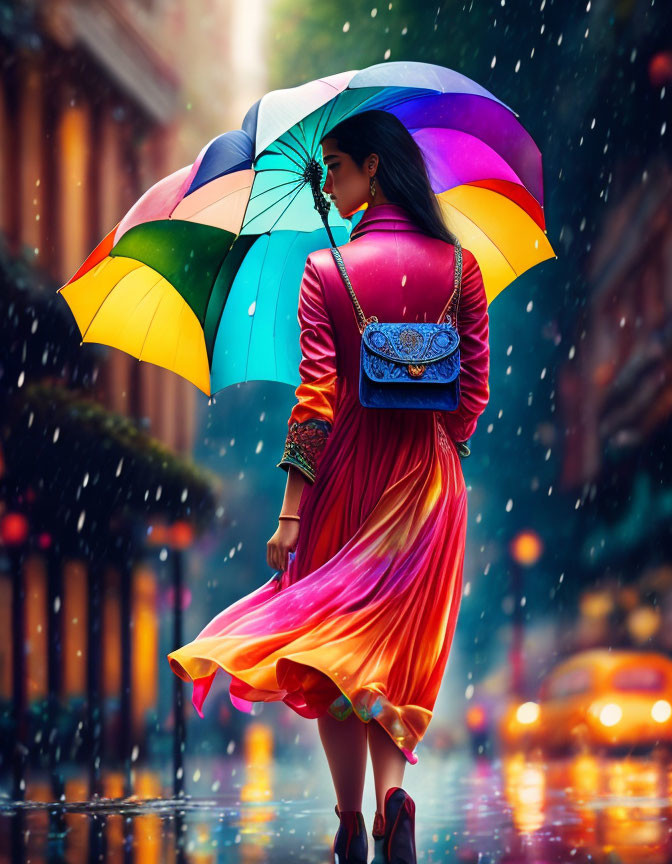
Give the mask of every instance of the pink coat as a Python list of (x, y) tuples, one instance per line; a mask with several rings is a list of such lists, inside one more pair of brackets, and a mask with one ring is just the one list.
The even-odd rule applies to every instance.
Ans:
[[(437, 321), (452, 292), (454, 283), (454, 247), (421, 232), (412, 221), (409, 212), (395, 203), (376, 206), (365, 212), (347, 244), (339, 248), (352, 285), (365, 316), (376, 315), (380, 322)], [(361, 338), (352, 301), (329, 249), (324, 249), (308, 255), (299, 301), (302, 360), (300, 367), (302, 382), (296, 391), (297, 403), (288, 420), (288, 427), (314, 416), (333, 423), (335, 407), (343, 400), (358, 395)], [(481, 272), (474, 255), (467, 249), (463, 249), (463, 273), (458, 325), (461, 361), (459, 408), (454, 412), (440, 412), (440, 418), (452, 442), (464, 442), (470, 438), (489, 399), (488, 307)], [(279, 465), (286, 470), (291, 463), (296, 464), (312, 482), (323, 441), (319, 441), (316, 452), (304, 453), (310, 464), (287, 453)]]
[[(308, 479), (301, 496), (298, 541), (286, 571), (219, 613), (192, 642), (168, 655), (174, 673), (194, 683), (193, 702), (199, 712), (218, 668), (231, 674), (230, 695), (235, 706), (244, 710), (253, 701), (282, 701), (305, 718), (329, 714), (341, 720), (353, 712), (364, 722), (378, 721), (410, 763), (419, 761), (415, 749), (427, 730), (449, 655), (461, 598), (467, 515), (467, 493), (456, 443), (469, 438), (488, 400), (488, 313), (481, 273), (472, 253), (463, 249), (464, 271), (458, 326), (461, 338), (461, 405), (455, 413), (363, 408), (358, 397), (360, 338), (352, 303), (328, 248), (308, 255), (300, 292), (298, 315), (301, 326), (301, 379), (280, 467), (296, 466)], [(380, 321), (437, 321), (453, 287), (453, 246), (420, 233), (403, 207), (387, 203), (367, 210), (341, 254), (366, 317), (375, 314)]]

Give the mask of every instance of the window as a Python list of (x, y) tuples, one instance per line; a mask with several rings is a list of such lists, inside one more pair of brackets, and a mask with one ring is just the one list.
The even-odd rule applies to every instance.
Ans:
[(577, 668), (561, 673), (549, 679), (546, 689), (546, 698), (553, 699), (559, 699), (587, 692), (591, 689), (592, 681), (592, 677), (591, 670), (584, 668)]
[(655, 668), (640, 666), (618, 669), (612, 677), (612, 685), (615, 690), (627, 692), (660, 692), (665, 688), (666, 680), (664, 673), (660, 670)]

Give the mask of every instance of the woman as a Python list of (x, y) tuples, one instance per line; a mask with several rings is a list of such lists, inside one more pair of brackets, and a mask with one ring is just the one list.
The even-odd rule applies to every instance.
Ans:
[[(372, 834), (380, 845), (379, 861), (415, 862), (414, 803), (402, 787), (405, 764), (418, 762), (414, 749), (427, 730), (448, 657), (460, 604), (467, 514), (466, 490), (460, 460), (489, 398), (488, 308), (481, 272), (472, 253), (463, 248), (462, 291), (458, 315), (461, 359), (460, 404), (455, 412), (364, 408), (358, 396), (361, 339), (352, 302), (328, 248), (307, 257), (299, 298), (301, 373), (280, 467), (289, 474), (277, 529), (267, 544), (267, 563), (282, 574), (217, 615), (193, 642), (168, 655), (174, 673), (194, 684), (193, 702), (199, 711), (219, 667), (231, 674), (230, 694), (234, 704), (282, 700), (303, 717), (315, 718), (334, 782), (340, 826), (331, 851), (339, 863), (367, 861), (367, 839), (361, 809), (368, 746), (372, 759), (377, 805)], [(376, 315), (381, 322), (437, 322), (454, 288), (454, 235), (446, 228), (419, 147), (401, 122), (388, 112), (372, 110), (350, 117), (329, 131), (320, 143), (328, 170), (324, 189), (344, 218), (368, 205), (349, 242), (341, 248), (343, 260), (365, 316)]]

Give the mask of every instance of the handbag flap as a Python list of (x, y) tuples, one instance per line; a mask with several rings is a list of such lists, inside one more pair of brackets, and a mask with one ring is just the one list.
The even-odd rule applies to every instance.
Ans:
[(390, 361), (402, 363), (424, 364), (431, 363), (451, 355), (457, 350), (460, 341), (458, 333), (451, 323), (415, 323), (405, 322), (397, 323), (381, 322), (369, 324), (363, 331), (362, 339), (366, 349)]

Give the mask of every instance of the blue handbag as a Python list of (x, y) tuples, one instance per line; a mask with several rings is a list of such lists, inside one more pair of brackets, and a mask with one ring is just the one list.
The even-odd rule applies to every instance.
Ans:
[[(359, 330), (362, 336), (360, 358), (359, 398), (362, 406), (372, 408), (433, 410), (453, 411), (458, 408), (460, 396), (460, 358), (457, 319), (461, 289), (462, 267), (462, 250), (458, 240), (455, 247), (455, 274), (454, 289), (437, 323), (419, 322), (381, 323), (375, 316), (365, 317), (351, 284), (339, 250), (331, 246), (331, 251), (353, 302)], [(442, 321), (450, 312), (454, 301), (455, 305), (453, 321)]]

